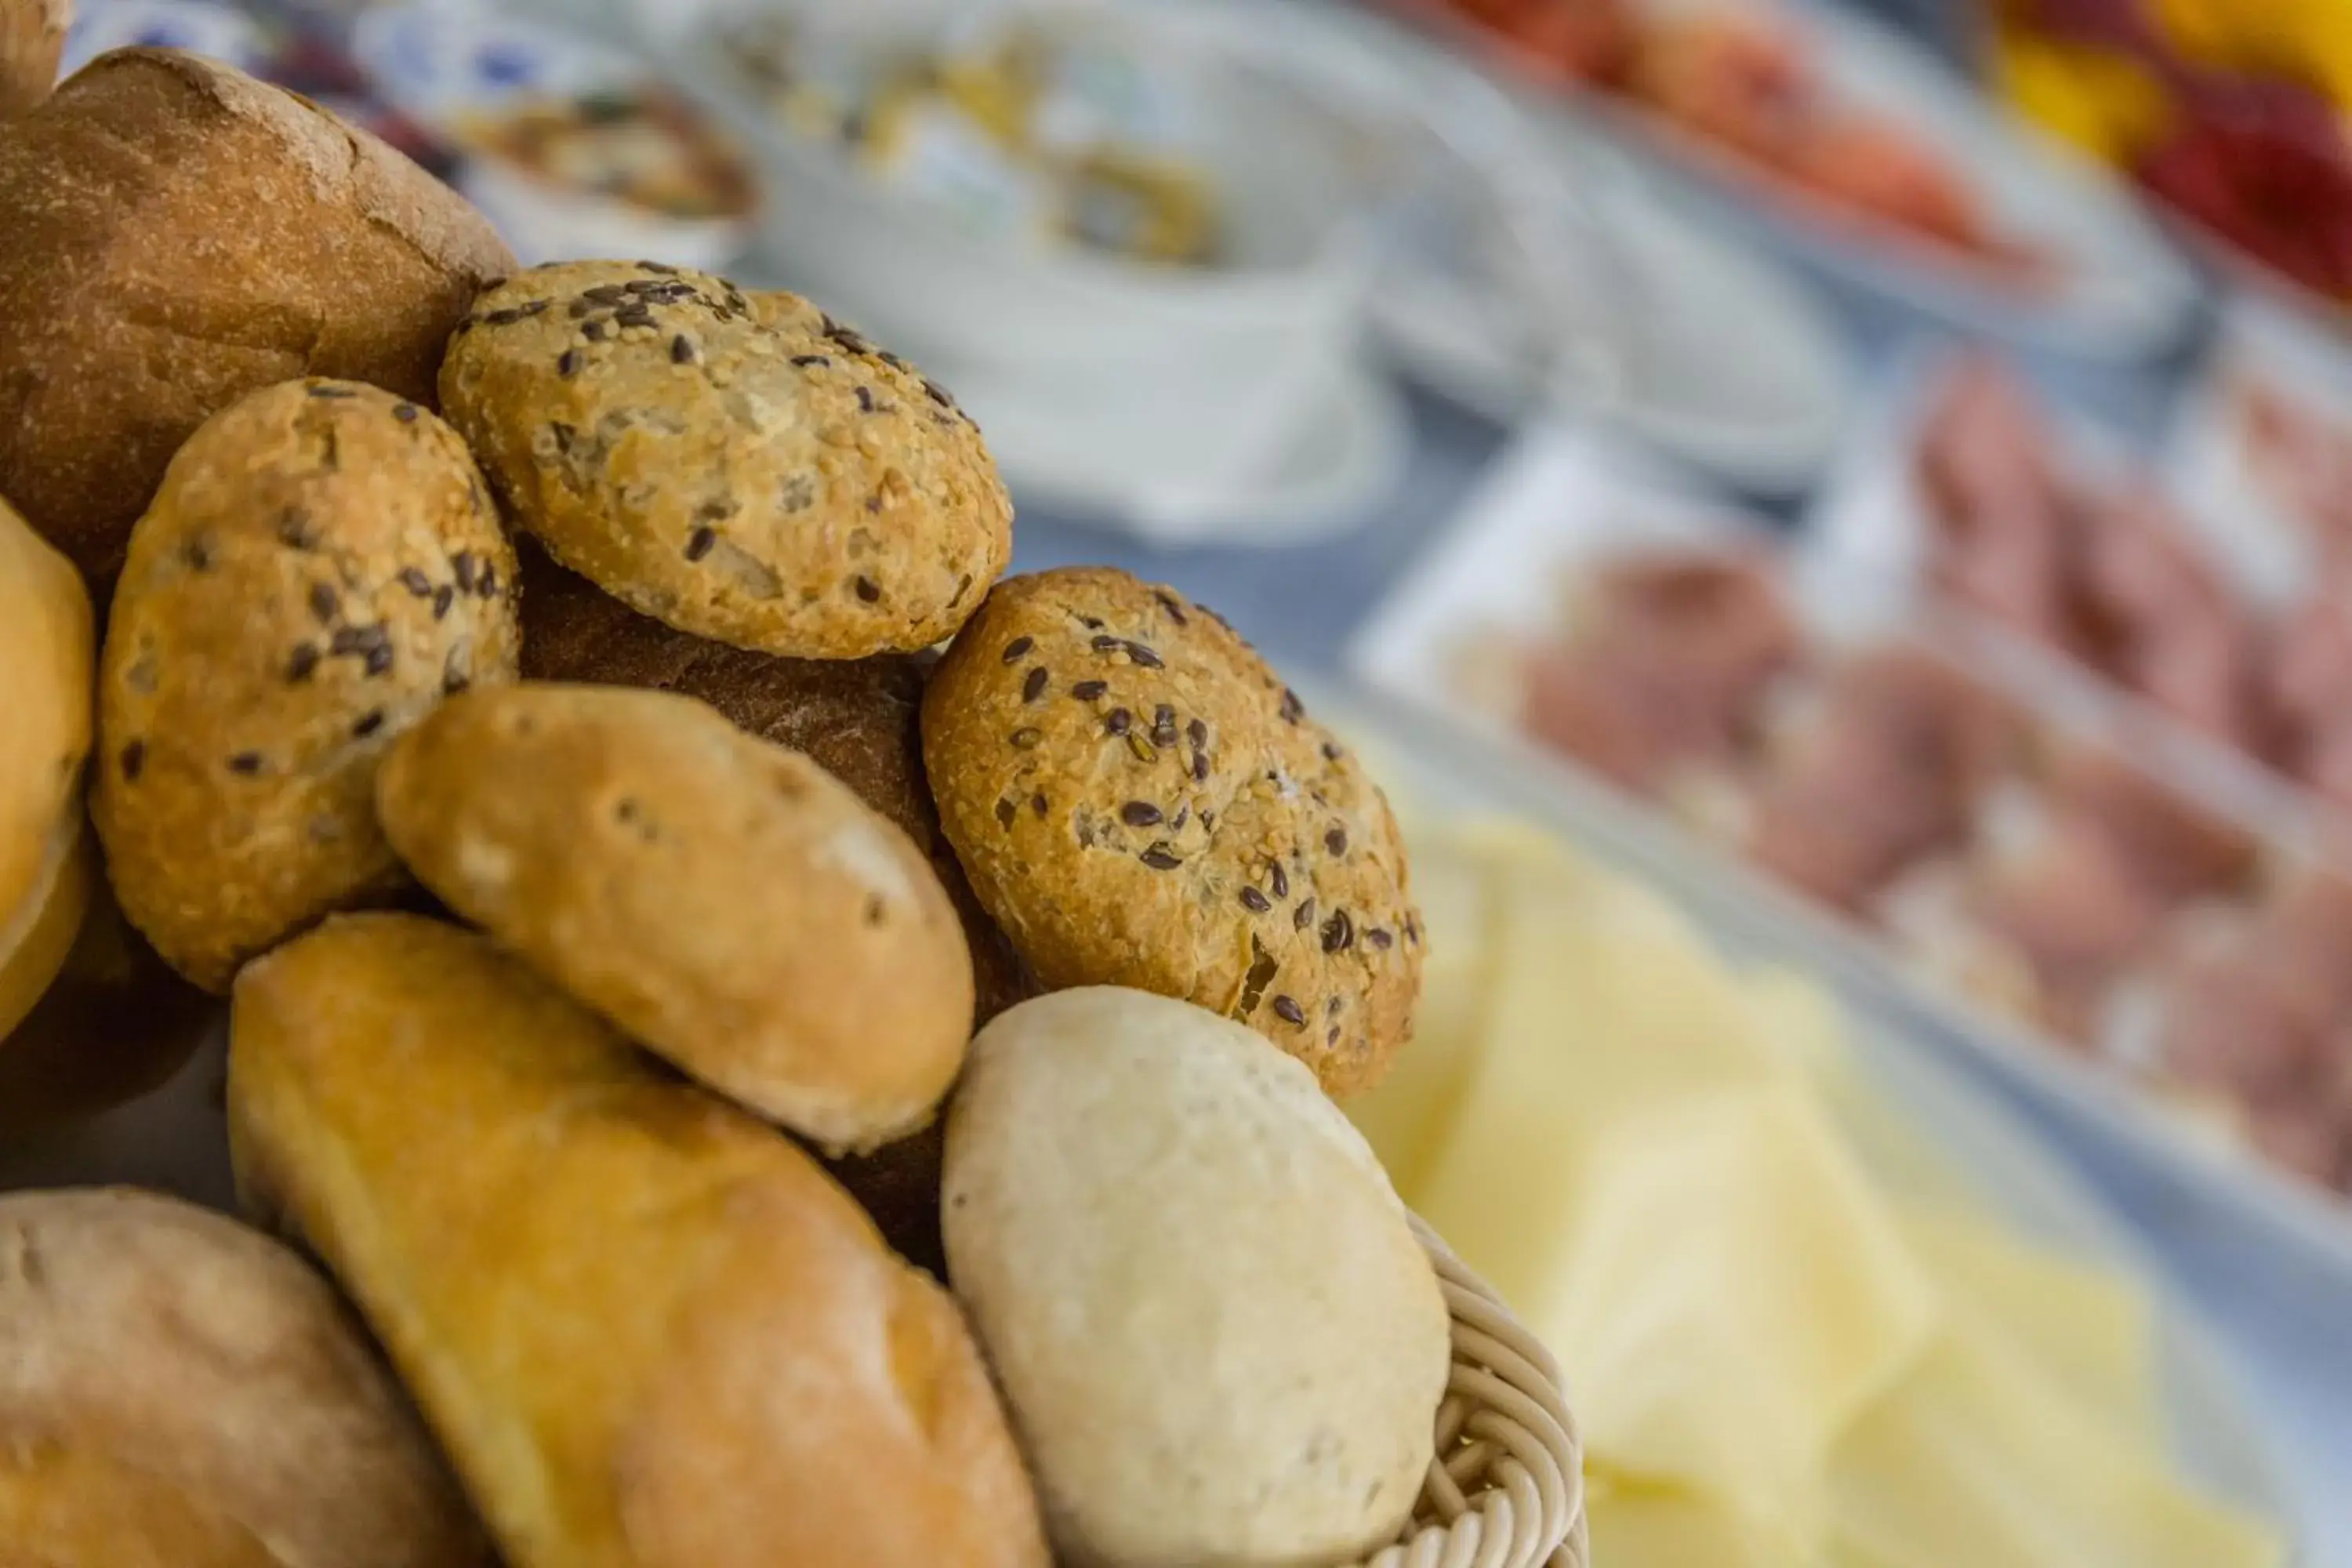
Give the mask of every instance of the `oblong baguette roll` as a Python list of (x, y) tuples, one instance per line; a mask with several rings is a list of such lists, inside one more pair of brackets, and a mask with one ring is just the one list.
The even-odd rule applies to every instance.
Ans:
[(0, 1196), (0, 1563), (51, 1568), (490, 1568), (488, 1546), (408, 1405), (329, 1285), (282, 1247), (222, 1216), (172, 1199), (128, 1190), (87, 1190)]
[(473, 934), (415, 916), (343, 916), (246, 967), (234, 989), (230, 1110), (233, 1149), (247, 1200), (310, 1241), (357, 1299), (438, 1430), (515, 1568), (947, 1568), (1046, 1563), (1034, 1498), (977, 1351), (945, 1293), (889, 1255), (857, 1207), (795, 1146), (750, 1118), (663, 1074), (600, 1020)]
[(46, 100), (53, 89), (63, 48), (74, 18), (73, 0), (0, 0), (0, 118), (21, 112)]

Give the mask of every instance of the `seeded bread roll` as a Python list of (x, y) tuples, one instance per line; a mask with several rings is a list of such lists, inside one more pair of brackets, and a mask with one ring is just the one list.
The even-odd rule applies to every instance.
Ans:
[(46, 100), (53, 89), (65, 41), (73, 21), (73, 0), (0, 0), (0, 120), (30, 109)]
[(512, 679), (517, 659), (514, 560), (470, 457), (452, 429), (416, 405), (358, 384), (310, 380), (257, 392), (209, 421), (182, 449), (134, 536), (102, 651), (100, 719), (103, 750), (93, 805), (114, 889), (128, 917), (173, 967), (204, 989), (224, 992), (239, 963), (333, 909), (386, 900), (406, 880), (374, 817), (374, 770), (383, 749), (452, 690)]
[(90, 602), (72, 565), (34, 534), (5, 500), (0, 500), (0, 1040), (38, 1000), (64, 961), (83, 917), (93, 865), (79, 795), (92, 732), (93, 637)]
[(973, 1008), (970, 964), (953, 908), (912, 843), (807, 757), (745, 734), (704, 703), (662, 691), (533, 682), (453, 698), (393, 748), (378, 777), (377, 805), (386, 837), (428, 888), (528, 962), (667, 1059), (721, 1093), (834, 1151), (872, 1149), (926, 1123), (961, 1063)]
[(10, 215), (0, 261), (0, 490), (85, 572), (103, 603), (134, 523), (152, 496), (174, 451), (205, 419), (252, 390), (308, 374), (358, 379), (427, 403), (447, 334), (477, 291), (515, 265), (485, 220), (456, 195), (378, 141), (299, 98), (210, 60), (170, 50), (137, 48), (105, 55), (0, 132), (0, 213)]
[(1182, 999), (1251, 1026), (1309, 1066), (1335, 1097), (1371, 1086), (1409, 1037), (1420, 981), (1422, 931), (1410, 894), (1403, 847), (1387, 802), (1353, 756), (1308, 715), (1248, 645), (1202, 606), (1113, 569), (1047, 571), (1001, 584), (945, 656), (924, 697), (923, 745), (944, 828), (982, 902), (1048, 988), (1115, 984)]
[(246, 969), (233, 1004), (230, 1115), (239, 1179), (250, 1200), (305, 1237), (351, 1290), (423, 1405), (516, 1568), (1045, 1568), (1035, 1503), (984, 1368), (950, 1298), (889, 1255), (856, 1207), (788, 1139), (659, 1070), (604, 1024), (477, 935), (412, 916), (342, 916)]
[(281, 1246), (207, 1210), (131, 1190), (81, 1190), (0, 1196), (0, 1562), (40, 1568), (493, 1568), (488, 1545), (408, 1405), (326, 1282)]
[(448, 414), (480, 455), (511, 516), (561, 561), (645, 613), (688, 632), (781, 656), (843, 659), (922, 649), (950, 635), (972, 611), (1010, 555), (1011, 503), (974, 426), (935, 384), (789, 296), (754, 300), (720, 278), (646, 264), (581, 261), (536, 268), (484, 294), (451, 344), (440, 382)]

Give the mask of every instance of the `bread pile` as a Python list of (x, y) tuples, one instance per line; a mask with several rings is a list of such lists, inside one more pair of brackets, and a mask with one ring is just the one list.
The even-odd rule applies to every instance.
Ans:
[(187, 988), (228, 1000), (230, 1147), (247, 1214), (325, 1267), (222, 1218), (126, 1192), (0, 1199), (0, 1538), (43, 1563), (807, 1565), (1339, 1563), (1392, 1540), (1419, 1499), (1449, 1359), (1447, 1307), (1385, 1175), (1329, 1099), (1374, 1082), (1410, 1032), (1423, 942), (1394, 820), (1356, 761), (1206, 606), (1108, 570), (1007, 579), (1012, 508), (977, 428), (943, 387), (803, 300), (648, 262), (581, 261), (519, 271), (476, 215), (385, 148), (295, 98), (169, 50), (108, 55), (0, 132), (0, 212), (16, 220), (0, 279), (0, 1034), (120, 914)]

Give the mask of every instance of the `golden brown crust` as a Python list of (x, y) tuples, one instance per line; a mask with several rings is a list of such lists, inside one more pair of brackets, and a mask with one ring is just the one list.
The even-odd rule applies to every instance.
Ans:
[(216, 1568), (489, 1568), (488, 1546), (409, 1406), (327, 1284), (282, 1247), (223, 1217), (173, 1200), (122, 1189), (20, 1194), (0, 1199), (0, 1541), (8, 1563)]
[(705, 704), (669, 693), (618, 688), (529, 683), (452, 698), (394, 747), (381, 768), (376, 798), (385, 835), (423, 881), (451, 906), (656, 1052), (722, 1093), (833, 1150), (873, 1148), (925, 1123), (961, 1066), (972, 1013), (971, 974), (958, 919), (928, 864), (904, 835), (805, 756), (746, 735)]
[(184, 446), (134, 536), (100, 660), (101, 758), (93, 805), (114, 888), (129, 918), (173, 965), (206, 990), (224, 991), (237, 964), (331, 910), (385, 897), (405, 880), (374, 819), (373, 773), (383, 749), (453, 689), (512, 679), (517, 659), (513, 559), (473, 463), (453, 430), (418, 405), (357, 384), (314, 381), (264, 389), (215, 416)]
[(1409, 1036), (1423, 950), (1400, 837), (1386, 801), (1351, 756), (1306, 714), (1251, 647), (1213, 616), (1174, 593), (1110, 569), (1067, 569), (1008, 580), (994, 591), (944, 658), (925, 696), (923, 744), (942, 820), (978, 895), (1047, 987), (1115, 984), (1181, 998), (1250, 1025), (1309, 1066), (1334, 1096), (1370, 1087)]
[(483, 295), (452, 342), (441, 376), (442, 396), (518, 520), (560, 560), (646, 614), (696, 635), (783, 656), (842, 659), (923, 648), (950, 635), (1009, 558), (1011, 505), (975, 427), (934, 385), (846, 331), (750, 298), (715, 276), (625, 262), (571, 262), (530, 269)]
[(1043, 1568), (1045, 1557), (1025, 1476), (975, 1351), (938, 1289), (890, 1258), (854, 1205), (790, 1142), (698, 1090), (666, 1079), (609, 1027), (478, 937), (413, 916), (340, 917), (245, 971), (236, 994), (229, 1111), (241, 1182), (264, 1210), (282, 1215), (323, 1254), (378, 1330), (515, 1563), (620, 1568), (727, 1568), (738, 1564), (855, 1563), (878, 1568)]
[(73, 0), (0, 0), (0, 120), (29, 110), (47, 99), (54, 89), (63, 47), (73, 19)]
[(309, 374), (365, 380), (428, 405), (445, 339), (475, 292), (514, 263), (486, 221), (460, 198), (383, 143), (298, 98), (215, 62), (169, 50), (129, 48), (100, 58), (0, 135), (0, 206), (16, 223), (0, 258), (0, 489), (103, 591), (120, 567), (130, 530), (153, 493), (175, 448), (207, 417), (256, 388)]
[(0, 1037), (4, 1037), (48, 983), (70, 942), (83, 888), (78, 868), (68, 864), (82, 834), (81, 781), (91, 742), (94, 653), (91, 608), (83, 584), (68, 562), (41, 541), (4, 500), (0, 500)]
[(1034, 984), (1001, 931), (978, 903), (941, 830), (922, 763), (919, 711), (929, 664), (923, 656), (881, 655), (860, 660), (785, 659), (698, 638), (637, 613), (586, 580), (555, 563), (532, 541), (518, 541), (524, 586), (522, 671), (526, 679), (644, 687), (698, 698), (753, 735), (806, 754), (899, 827), (927, 856), (961, 918), (972, 962), (976, 991), (975, 1028), (1034, 993)]

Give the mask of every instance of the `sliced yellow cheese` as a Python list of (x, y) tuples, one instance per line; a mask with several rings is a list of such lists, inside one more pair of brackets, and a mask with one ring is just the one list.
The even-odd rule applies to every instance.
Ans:
[(1606, 1568), (1813, 1568), (1815, 1557), (1805, 1550), (1747, 1527), (1704, 1497), (1672, 1489), (1613, 1484), (1601, 1477), (1589, 1483), (1588, 1506), (1593, 1562)]
[(2117, 1441), (2137, 1441), (2143, 1447), (2164, 1428), (2158, 1378), (2156, 1317), (2148, 1299), (2126, 1278), (2026, 1241), (1980, 1212), (1942, 1204), (1903, 1205), (1901, 1221), (1915, 1253), (1936, 1277), (1954, 1320), (1996, 1341), (2032, 1363), (2035, 1373), (2089, 1417), (2104, 1420)]
[(2033, 1362), (1966, 1325), (1948, 1333), (1910, 1378), (1844, 1436), (1828, 1474), (1841, 1556), (1865, 1568), (1949, 1568), (1955, 1563), (1999, 1564), (2000, 1568), (2275, 1568), (2284, 1554), (2279, 1539), (2257, 1523), (2188, 1490), (2144, 1445), (2119, 1441), (2109, 1424), (2090, 1415)]
[(1451, 1139), (1410, 1197), (1563, 1358), (1591, 1445), (1622, 1474), (1712, 1496), (1746, 1526), (1804, 1539), (1815, 1529), (1812, 1492), (1829, 1446), (1857, 1412), (1894, 1383), (1936, 1331), (1935, 1294), (1785, 1056), (1758, 1030), (1740, 986), (1675, 910), (1629, 883), (1561, 874), (1530, 859), (1502, 868), (1489, 1042), (1465, 1091)]

